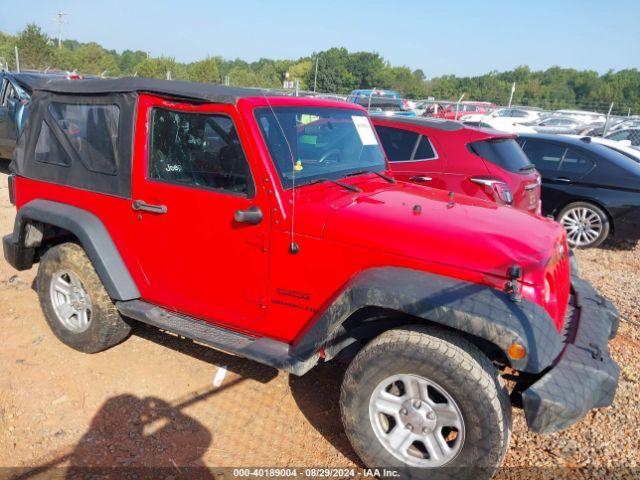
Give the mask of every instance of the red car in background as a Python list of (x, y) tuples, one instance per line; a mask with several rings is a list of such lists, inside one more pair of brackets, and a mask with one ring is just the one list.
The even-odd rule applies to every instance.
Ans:
[(475, 129), (453, 121), (424, 118), (397, 118), (371, 117), (395, 176), (400, 180), (412, 182), (488, 200), (538, 214), (540, 213), (540, 176), (512, 135), (496, 131)]
[(467, 101), (469, 102), (451, 103), (439, 103), (437, 108), (431, 110), (427, 109), (425, 112), (425, 116), (429, 116), (435, 118), (439, 118), (451, 120), (456, 120), (464, 115), (473, 114), (487, 114), (497, 107), (496, 105), (490, 102), (483, 102)]

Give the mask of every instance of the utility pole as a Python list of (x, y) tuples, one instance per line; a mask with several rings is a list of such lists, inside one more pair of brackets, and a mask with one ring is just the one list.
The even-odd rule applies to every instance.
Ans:
[(16, 67), (16, 72), (19, 73), (20, 73), (20, 65), (18, 47), (16, 46), (14, 46), (15, 55)]
[(318, 69), (319, 55), (317, 55), (316, 58), (315, 68), (314, 81), (314, 85), (313, 92), (316, 93), (317, 87), (317, 79)]
[(56, 15), (56, 21), (58, 25), (58, 48), (61, 48), (62, 26), (64, 22), (64, 16), (69, 15), (62, 11), (58, 11)]

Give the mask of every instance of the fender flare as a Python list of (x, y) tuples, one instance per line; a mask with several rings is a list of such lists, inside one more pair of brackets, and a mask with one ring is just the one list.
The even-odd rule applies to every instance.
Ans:
[(29, 202), (19, 209), (15, 221), (12, 242), (20, 248), (25, 248), (26, 225), (31, 221), (37, 222), (62, 228), (74, 234), (78, 239), (87, 254), (104, 286), (112, 299), (123, 301), (136, 299), (140, 297), (140, 293), (108, 231), (100, 219), (89, 211), (66, 204), (40, 199)]
[(552, 320), (545, 310), (535, 303), (525, 300), (513, 302), (508, 294), (488, 286), (405, 268), (384, 267), (367, 270), (352, 279), (315, 320), (310, 323), (292, 345), (291, 353), (299, 358), (309, 358), (321, 348), (328, 348), (340, 344), (349, 334), (342, 325), (354, 312), (366, 307), (375, 307), (400, 312), (457, 330), (488, 341), (500, 349), (505, 355), (509, 346), (516, 340), (527, 348), (527, 356), (521, 360), (511, 360), (511, 365), (518, 370), (531, 373), (539, 373), (554, 362), (563, 349), (563, 341)]

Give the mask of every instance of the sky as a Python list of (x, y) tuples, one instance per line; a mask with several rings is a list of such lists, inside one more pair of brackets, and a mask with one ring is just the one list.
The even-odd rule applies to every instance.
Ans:
[(451, 74), (461, 76), (508, 70), (520, 65), (529, 65), (534, 71), (556, 65), (570, 68), (594, 70), (603, 73), (611, 69), (640, 68), (640, 0), (451, 0), (447, 1), (417, 0), (319, 0), (315, 1), (253, 0), (22, 0), (10, 8), (3, 8), (0, 18), (0, 31), (15, 34), (31, 22), (37, 22), (48, 34), (57, 35), (55, 13), (60, 10), (68, 14), (63, 25), (63, 37), (83, 42), (96, 41), (106, 48), (120, 51), (127, 49), (148, 51), (153, 56), (166, 55), (182, 62), (198, 60), (210, 55), (254, 61), (260, 58), (293, 59), (332, 47), (344, 47), (351, 51), (376, 51), (393, 65), (422, 69), (427, 77)]

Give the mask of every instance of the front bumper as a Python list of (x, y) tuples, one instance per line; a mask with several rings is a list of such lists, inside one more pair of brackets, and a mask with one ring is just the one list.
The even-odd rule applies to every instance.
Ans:
[(574, 276), (572, 279), (573, 303), (565, 330), (565, 348), (553, 365), (536, 381), (522, 392), (522, 401), (527, 424), (532, 431), (539, 433), (550, 433), (566, 428), (584, 417), (590, 409), (609, 406), (613, 403), (618, 381), (619, 367), (609, 355), (607, 342), (616, 335), (619, 323), (619, 317), (616, 309), (610, 302), (599, 295), (588, 282)]

